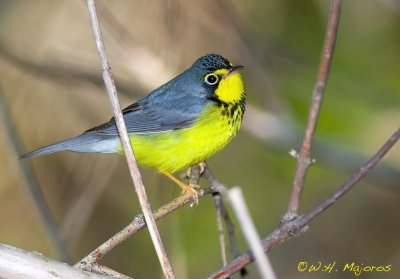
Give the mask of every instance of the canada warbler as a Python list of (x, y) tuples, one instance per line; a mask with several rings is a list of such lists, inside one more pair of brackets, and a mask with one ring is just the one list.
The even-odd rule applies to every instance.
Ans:
[[(190, 192), (197, 201), (197, 193), (193, 188), (174, 177), (172, 173), (202, 162), (223, 148), (236, 134), (240, 128), (245, 108), (245, 94), (242, 78), (239, 71), (244, 66), (234, 65), (218, 54), (209, 54), (200, 58), (188, 69), (137, 102), (125, 108), (123, 114), (126, 126), (135, 155), (139, 164), (159, 170), (173, 180), (184, 190)], [(93, 128), (76, 137), (58, 142), (41, 148), (19, 157), (23, 158), (38, 156), (61, 151), (115, 153), (123, 153), (114, 117), (108, 122)]]

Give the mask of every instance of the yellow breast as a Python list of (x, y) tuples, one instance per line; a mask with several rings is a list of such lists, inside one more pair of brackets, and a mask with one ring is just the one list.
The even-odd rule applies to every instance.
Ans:
[(159, 133), (141, 134), (136, 134), (130, 135), (131, 142), (133, 147), (136, 158), (141, 165), (157, 169), (161, 171), (167, 171), (172, 173), (203, 161), (222, 149), (236, 134), (240, 128), (244, 106), (240, 105), (232, 105), (226, 106), (222, 105), (210, 104), (191, 128), (168, 131)]

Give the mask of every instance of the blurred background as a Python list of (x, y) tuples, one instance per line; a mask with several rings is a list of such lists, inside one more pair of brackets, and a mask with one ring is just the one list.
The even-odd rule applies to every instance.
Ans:
[[(330, 1), (251, 0), (247, 1), (170, 1), (96, 1), (108, 55), (118, 88), (121, 106), (125, 107), (190, 66), (196, 58), (208, 53), (219, 53), (235, 63), (243, 65), (248, 104), (243, 127), (238, 136), (221, 152), (207, 161), (218, 179), (228, 184), (241, 186), (260, 235), (264, 237), (276, 227), (287, 206), (296, 162), (287, 152), (300, 146), (320, 57)], [(104, 88), (86, 7), (84, 1), (2, 1), (0, 5), (0, 57), (1, 113), (0, 130), (0, 242), (32, 251), (38, 251), (51, 258), (68, 260), (50, 236), (51, 225), (40, 217), (27, 183), (37, 181), (53, 220), (59, 230), (70, 262), (75, 263), (130, 222), (141, 211), (123, 157), (118, 155), (60, 153), (23, 161), (17, 161), (18, 154), (76, 135), (89, 128), (109, 120), (112, 114)], [(300, 212), (308, 211), (333, 192), (373, 154), (400, 125), (400, 2), (396, 0), (344, 1), (334, 59), (318, 127), (313, 155), (317, 162), (309, 169)], [(369, 175), (342, 199), (312, 222), (308, 232), (275, 248), (269, 254), (278, 278), (355, 278), (353, 273), (298, 273), (297, 266), (300, 261), (329, 263), (336, 262), (339, 269), (346, 263), (393, 266), (389, 273), (363, 273), (364, 278), (398, 278), (400, 267), (400, 145), (396, 145)], [(183, 207), (157, 223), (178, 278), (204, 278), (221, 267), (214, 208), (211, 196), (201, 199), (199, 208)], [(108, 254), (101, 263), (135, 278), (162, 278), (162, 273), (148, 233), (145, 229)], [(143, 178), (153, 209), (157, 208), (181, 194), (177, 186), (152, 170), (142, 169)], [(238, 228), (237, 232), (241, 252), (248, 250)], [(258, 278), (256, 270), (250, 265), (250, 278)], [(33, 173), (24, 176), (25, 168), (32, 168)]]

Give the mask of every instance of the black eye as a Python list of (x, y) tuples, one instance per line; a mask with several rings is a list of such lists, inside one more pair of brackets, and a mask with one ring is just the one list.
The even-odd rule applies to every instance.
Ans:
[(212, 73), (205, 76), (205, 82), (210, 85), (215, 85), (217, 83), (219, 79), (217, 75)]

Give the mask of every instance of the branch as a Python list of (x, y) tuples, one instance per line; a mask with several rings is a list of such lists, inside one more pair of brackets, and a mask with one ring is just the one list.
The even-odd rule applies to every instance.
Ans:
[[(223, 266), (227, 266), (227, 259), (226, 246), (224, 234), (223, 230), (222, 219), (224, 220), (231, 250), (231, 255), (235, 258), (239, 256), (239, 251), (237, 242), (235, 234), (235, 227), (232, 221), (224, 204), (221, 193), (228, 189), (227, 185), (224, 184), (218, 181), (208, 166), (207, 164), (203, 173), (203, 177), (210, 183), (211, 187), (214, 187), (217, 191), (213, 193), (213, 199), (216, 210), (216, 216), (218, 235), (219, 240), (220, 244), (221, 256)], [(245, 278), (247, 274), (246, 268), (242, 268), (240, 271), (241, 275), (241, 278)]]
[[(309, 212), (295, 219), (283, 223), (266, 238), (262, 241), (262, 245), (265, 252), (276, 246), (284, 241), (300, 234), (306, 231), (306, 226), (310, 221), (336, 202), (340, 198), (352, 188), (370, 171), (375, 167), (377, 163), (381, 160), (400, 138), (400, 127), (375, 154), (347, 181), (334, 193)], [(226, 278), (239, 270), (253, 261), (253, 259), (248, 251), (247, 253), (237, 258), (222, 269), (212, 274), (207, 278)]]
[(395, 144), (399, 140), (400, 136), (400, 127), (387, 141), (362, 167), (358, 171), (332, 195), (328, 198), (324, 200), (321, 204), (308, 213), (302, 216), (303, 223), (307, 223), (336, 202), (336, 201), (346, 193), (358, 182), (365, 176), (367, 175), (369, 171), (373, 169), (376, 165)]
[[(97, 264), (101, 259), (117, 246), (147, 226), (147, 225), (142, 214), (139, 214), (133, 218), (132, 222), (93, 251), (74, 266), (87, 271), (104, 272), (103, 267)], [(182, 195), (165, 205), (161, 207), (153, 213), (155, 220), (160, 219), (181, 207), (182, 207), (191, 201), (192, 197), (189, 193), (183, 193)], [(207, 165), (205, 165), (203, 175), (210, 185), (210, 187), (203, 189), (198, 190), (199, 199), (207, 195), (219, 193), (226, 190), (227, 186), (220, 182), (215, 178)], [(228, 231), (230, 238), (234, 257), (238, 256), (236, 240), (234, 239), (233, 226), (227, 215), (226, 209), (222, 207), (224, 219), (229, 221), (227, 223)], [(192, 169), (190, 179), (195, 182), (199, 179), (199, 170), (195, 165)]]
[[(220, 205), (219, 203), (220, 210), (226, 226), (227, 233), (229, 240), (231, 251), (231, 255), (234, 257), (232, 258), (236, 258), (240, 255), (237, 240), (235, 234), (235, 227), (232, 221), (224, 204), (222, 199), (220, 197)], [(245, 267), (244, 267), (240, 270), (241, 278), (245, 278), (246, 277), (248, 273)], [(221, 193), (216, 193), (212, 195), (214, 196), (214, 202), (217, 203), (216, 198), (217, 196), (221, 197)]]
[(256, 260), (256, 265), (261, 277), (267, 279), (276, 279), (276, 276), (272, 268), (272, 266), (267, 256), (264, 252), (260, 242), (260, 238), (258, 233), (252, 220), (247, 206), (243, 196), (241, 188), (235, 187), (228, 191), (228, 196), (234, 211), (241, 227), (244, 236), (251, 250), (252, 254)]
[(224, 232), (223, 222), (222, 203), (222, 198), (220, 193), (215, 193), (217, 194), (213, 194), (213, 199), (216, 211), (216, 219), (218, 236), (220, 247), (222, 264), (224, 266), (228, 265), (227, 264), (227, 255), (225, 239)]
[(149, 228), (149, 232), (162, 268), (165, 278), (175, 278), (174, 274), (165, 249), (158, 231), (156, 225), (151, 209), (137, 165), (130, 142), (121, 110), (117, 97), (117, 93), (111, 73), (110, 67), (108, 63), (106, 55), (96, 11), (94, 0), (87, 0), (87, 4), (94, 36), (99, 55), (104, 80), (106, 88), (113, 110), (115, 119), (125, 155), (132, 180), (147, 224)]
[(58, 262), (51, 259), (47, 258), (36, 252), (30, 252), (6, 245), (0, 243), (0, 262), (1, 278), (36, 279), (40, 278), (53, 279), (68, 279), (72, 278), (81, 279), (113, 279), (112, 277), (101, 275), (102, 274), (91, 273), (74, 268), (64, 263)]
[[(130, 237), (146, 227), (147, 225), (142, 214), (138, 214), (138, 215), (134, 217), (131, 223), (120, 231), (93, 251), (87, 256), (74, 266), (89, 271), (98, 271), (96, 266), (99, 261), (114, 248)], [(177, 198), (165, 205), (156, 210), (153, 215), (154, 215), (155, 220), (158, 220), (189, 203), (192, 199), (192, 196), (188, 193), (185, 192)], [(201, 189), (199, 193), (199, 198), (203, 197), (209, 194), (215, 193), (216, 189), (214, 187), (210, 187), (205, 189)]]
[(313, 96), (306, 129), (300, 153), (296, 154), (297, 159), (297, 163), (292, 192), (287, 211), (283, 219), (286, 220), (290, 220), (294, 218), (298, 215), (298, 210), (300, 202), (301, 193), (303, 189), (306, 175), (308, 168), (313, 161), (310, 157), (311, 147), (318, 121), (320, 108), (323, 100), (323, 95), (327, 82), (333, 55), (341, 9), (341, 0), (332, 0), (331, 5), (329, 18), (326, 33), (325, 40), (318, 72), (317, 79), (313, 92)]

